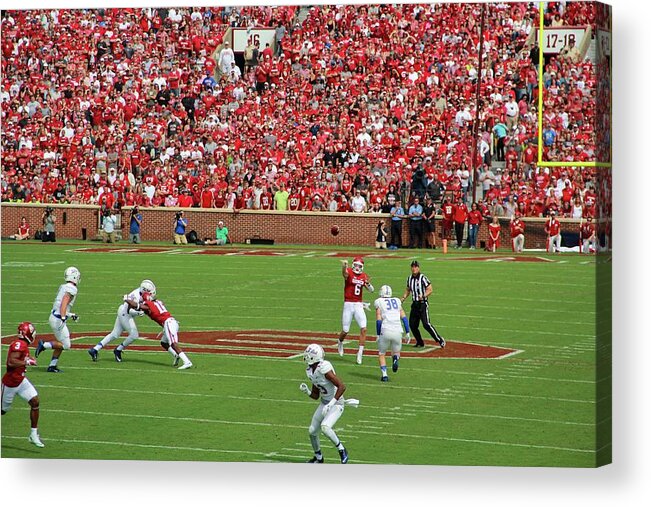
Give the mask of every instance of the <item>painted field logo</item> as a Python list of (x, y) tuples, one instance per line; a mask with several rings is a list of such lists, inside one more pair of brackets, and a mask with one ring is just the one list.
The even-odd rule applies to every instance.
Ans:
[[(291, 359), (300, 357), (308, 344), (316, 342), (323, 346), (327, 354), (332, 357), (337, 355), (337, 335), (298, 331), (264, 330), (242, 330), (238, 331), (188, 331), (179, 333), (183, 351), (194, 353), (206, 353), (258, 357), (269, 357)], [(422, 349), (414, 350), (409, 345), (403, 346), (401, 357), (440, 359), (448, 358), (465, 359), (502, 359), (517, 354), (520, 350), (460, 342), (448, 341), (445, 349), (441, 349), (437, 346), (427, 346)], [(151, 340), (151, 344), (143, 345), (132, 344), (126, 351), (162, 351), (159, 347), (156, 334), (144, 333), (140, 337)], [(345, 354), (352, 356), (357, 352), (357, 340), (345, 340)], [(71, 333), (73, 339), (98, 336), (102, 333)], [(72, 349), (88, 349), (88, 344), (73, 343)], [(1, 342), (6, 343), (11, 342), (11, 337), (5, 337)], [(38, 337), (47, 339), (53, 336), (46, 334)], [(369, 349), (369, 356), (375, 352)]]

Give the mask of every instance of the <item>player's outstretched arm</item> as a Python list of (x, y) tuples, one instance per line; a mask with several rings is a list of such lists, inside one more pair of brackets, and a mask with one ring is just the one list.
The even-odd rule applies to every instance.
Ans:
[(343, 260), (341, 261), (342, 267), (342, 275), (346, 280), (348, 277), (348, 262), (347, 260)]

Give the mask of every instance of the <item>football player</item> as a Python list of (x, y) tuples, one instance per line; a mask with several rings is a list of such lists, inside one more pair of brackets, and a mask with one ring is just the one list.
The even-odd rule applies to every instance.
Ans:
[(2, 416), (9, 411), (16, 395), (27, 401), (30, 406), (30, 414), (31, 430), (28, 441), (38, 447), (45, 447), (40, 438), (38, 431), (39, 407), (39, 399), (37, 391), (25, 375), (27, 366), (35, 366), (37, 361), (29, 356), (29, 346), (36, 336), (35, 327), (29, 322), (22, 322), (18, 327), (18, 338), (9, 345), (6, 364), (6, 372), (2, 378), (2, 391), (1, 412)]
[(173, 366), (177, 366), (180, 358), (184, 363), (178, 369), (183, 370), (194, 366), (187, 356), (180, 348), (178, 344), (178, 337), (179, 325), (175, 318), (173, 318), (161, 300), (155, 299), (155, 296), (148, 292), (142, 293), (142, 303), (138, 303), (127, 298), (126, 301), (129, 307), (138, 311), (142, 311), (163, 328), (161, 346), (166, 350), (174, 357)]
[(146, 292), (151, 294), (155, 299), (156, 291), (154, 283), (147, 279), (142, 281), (140, 286), (124, 296), (122, 304), (118, 307), (117, 314), (113, 330), (107, 335), (97, 344), (89, 349), (88, 352), (93, 361), (97, 361), (99, 351), (123, 333), (128, 332), (127, 338), (113, 350), (115, 359), (118, 363), (122, 361), (122, 351), (140, 336), (133, 317), (145, 315), (143, 311), (130, 308), (126, 301), (131, 300), (139, 304), (143, 302), (142, 295)]
[(55, 335), (55, 339), (47, 341), (40, 340), (35, 351), (35, 355), (37, 358), (44, 349), (53, 349), (51, 361), (47, 369), (48, 372), (59, 373), (60, 371), (57, 366), (59, 358), (63, 350), (67, 350), (71, 348), (70, 333), (67, 326), (67, 320), (70, 319), (77, 322), (78, 318), (76, 314), (69, 311), (75, 303), (81, 276), (80, 271), (75, 267), (68, 267), (64, 273), (64, 279), (65, 283), (60, 286), (54, 301), (49, 321), (50, 326)]
[(312, 385), (311, 390), (306, 383), (301, 383), (299, 389), (311, 398), (317, 401), (320, 397), (320, 402), (313, 415), (309, 430), (310, 439), (315, 454), (307, 463), (323, 463), (324, 459), (321, 451), (319, 434), (321, 430), (332, 442), (339, 452), (341, 463), (346, 464), (348, 460), (348, 453), (332, 428), (344, 412), (344, 405), (359, 406), (359, 401), (355, 399), (344, 400), (343, 394), (346, 389), (345, 384), (336, 376), (335, 371), (331, 363), (324, 359), (324, 350), (319, 344), (310, 344), (304, 351), (304, 360), (306, 364), (306, 374)]
[(376, 326), (379, 362), (381, 371), (381, 381), (385, 382), (389, 380), (387, 373), (386, 358), (385, 356), (388, 349), (391, 348), (392, 354), (392, 372), (398, 372), (400, 354), (402, 342), (402, 337), (403, 325), (406, 335), (408, 344), (410, 340), (409, 329), (409, 325), (407, 317), (402, 307), (400, 298), (392, 297), (392, 288), (387, 285), (383, 285), (380, 289), (379, 298), (375, 300), (374, 305), (376, 312)]
[(349, 268), (347, 260), (342, 261), (342, 275), (345, 281), (344, 286), (344, 304), (342, 318), (342, 330), (339, 336), (338, 347), (338, 352), (341, 357), (344, 353), (344, 347), (343, 342), (349, 332), (353, 316), (360, 329), (359, 347), (356, 359), (357, 364), (362, 364), (362, 360), (366, 337), (367, 325), (367, 319), (365, 313), (365, 305), (362, 301), (362, 292), (364, 288), (373, 293), (374, 289), (367, 274), (363, 272), (364, 267), (364, 263), (362, 259), (358, 257), (353, 260), (352, 268)]

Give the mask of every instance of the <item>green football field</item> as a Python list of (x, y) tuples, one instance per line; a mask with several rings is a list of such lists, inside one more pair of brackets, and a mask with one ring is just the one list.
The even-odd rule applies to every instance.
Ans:
[[(2, 457), (205, 461), (302, 462), (313, 456), (307, 431), (316, 403), (298, 390), (299, 383), (307, 381), (301, 353), (312, 340), (321, 343), (347, 389), (345, 396), (361, 400), (359, 408), (348, 407), (335, 427), (350, 456), (350, 463), (594, 467), (599, 453), (611, 454), (610, 447), (597, 449), (597, 429), (609, 431), (610, 419), (596, 421), (595, 257), (564, 254), (529, 253), (514, 260), (507, 251), (495, 256), (483, 252), (453, 251), (445, 254), (414, 250), (383, 253), (359, 249), (376, 289), (387, 283), (401, 296), (412, 258), (417, 258), (435, 286), (429, 312), (434, 324), (449, 344), (441, 351), (425, 333), (426, 349), (405, 345), (399, 371), (381, 384), (374, 339), (375, 317), (369, 313), (369, 338), (363, 364), (355, 364), (358, 330), (354, 323), (343, 359), (336, 354), (335, 337), (340, 329), (343, 294), (340, 260), (353, 251), (328, 247), (182, 247), (148, 243), (138, 250), (122, 244), (112, 248), (95, 243), (69, 242), (53, 244), (2, 242), (2, 299), (3, 373), (7, 346), (20, 321), (31, 320), (40, 336), (51, 332), (47, 320), (65, 267), (75, 265), (83, 273), (74, 310), (81, 318), (68, 324), (74, 337), (72, 350), (62, 353), (59, 375), (45, 372), (52, 352), (46, 350), (27, 374), (41, 397), (40, 433), (46, 447), (41, 450), (27, 443), (29, 406), (19, 398), (2, 420)], [(93, 364), (86, 350), (112, 329), (121, 297), (148, 278), (156, 282), (158, 296), (180, 323), (180, 342), (195, 366), (179, 372), (154, 338), (161, 328), (146, 317), (135, 319), (144, 338), (136, 341), (118, 364), (111, 353), (118, 340), (100, 352), (99, 361)], [(323, 434), (321, 440), (326, 463), (340, 463), (337, 451)], [(481, 358), (486, 350), (498, 354), (498, 358)], [(377, 294), (365, 294), (365, 301), (372, 302)]]

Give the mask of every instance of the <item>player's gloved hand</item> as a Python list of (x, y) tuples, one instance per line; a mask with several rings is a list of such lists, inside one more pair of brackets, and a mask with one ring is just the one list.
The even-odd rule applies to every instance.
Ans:
[(126, 294), (124, 295), (123, 296), (123, 301), (126, 302), (127, 302), (129, 298), (127, 294)]
[(366, 302), (362, 302), (363, 309), (370, 312), (370, 303)]
[(306, 383), (301, 383), (299, 387), (300, 391), (301, 391), (307, 395), (308, 395), (312, 392), (311, 391), (309, 388)]
[(325, 406), (323, 410), (323, 415), (327, 414), (330, 409), (337, 403), (337, 400), (333, 397)]
[(33, 358), (29, 356), (28, 355), (25, 359), (25, 365), (28, 366), (35, 366), (37, 365), (37, 361)]
[(406, 333), (405, 338), (406, 339), (405, 343), (408, 344), (410, 343), (411, 338), (410, 333)]
[(69, 313), (68, 316), (71, 319), (76, 322), (77, 320), (78, 322), (79, 316), (77, 314), (73, 313)]
[(374, 286), (370, 283), (368, 283), (367, 286), (367, 288), (371, 293), (374, 292)]

